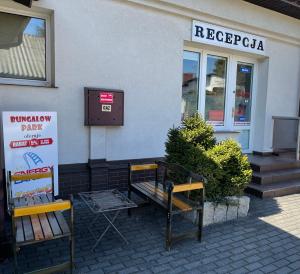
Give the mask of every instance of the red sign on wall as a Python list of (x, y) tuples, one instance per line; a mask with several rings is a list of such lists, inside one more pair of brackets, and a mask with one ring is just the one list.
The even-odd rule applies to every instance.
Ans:
[(100, 103), (113, 104), (113, 93), (109, 92), (100, 92)]

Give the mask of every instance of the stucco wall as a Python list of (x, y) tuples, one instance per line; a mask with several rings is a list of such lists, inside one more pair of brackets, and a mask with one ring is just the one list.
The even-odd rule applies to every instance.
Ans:
[[(269, 44), (269, 51), (270, 57), (269, 62), (268, 85), (266, 107), (265, 127), (264, 150), (271, 150), (272, 142), (272, 116), (298, 116), (300, 81), (300, 48), (295, 46), (290, 45), (275, 41), (271, 41)], [(283, 131), (282, 134), (286, 134)]]
[[(84, 163), (90, 158), (94, 159), (105, 158), (109, 160), (116, 160), (164, 156), (164, 144), (168, 128), (180, 123), (180, 112), (182, 69), (182, 56), (184, 40), (190, 40), (191, 18), (211, 20), (214, 24), (235, 25), (240, 29), (238, 22), (242, 21), (241, 13), (245, 13), (244, 8), (249, 5), (241, 1), (230, 1), (235, 6), (225, 10), (224, 1), (198, 1), (205, 3), (200, 13), (201, 5), (196, 1), (134, 1), (100, 0), (63, 0), (44, 0), (33, 4), (54, 11), (55, 53), (55, 79), (56, 89), (33, 87), (9, 86), (0, 85), (0, 110), (53, 110), (58, 112), (59, 163)], [(299, 45), (276, 41), (269, 38), (269, 60), (260, 61), (260, 69), (263, 79), (259, 79), (256, 119), (260, 119), (254, 130), (262, 137), (257, 138), (255, 146), (261, 150), (269, 149), (270, 143), (270, 118), (273, 114), (282, 115), (295, 115), (298, 104), (299, 70), (300, 66)], [(84, 127), (83, 90), (84, 86), (113, 88), (125, 90), (125, 119), (123, 127), (93, 127), (89, 133), (89, 127)], [(284, 32), (287, 28), (291, 29), (290, 36), (299, 39), (296, 26), (300, 27), (299, 21), (267, 11), (267, 17), (272, 19), (273, 28)], [(248, 31), (254, 23), (250, 18), (259, 18), (262, 9), (251, 6), (242, 27)], [(252, 29), (253, 33), (263, 34), (264, 20), (258, 20), (259, 28)], [(173, 2), (172, 11), (159, 11), (157, 3), (161, 3), (163, 9), (167, 9), (166, 2)], [(207, 16), (213, 2), (218, 5), (214, 16)], [(190, 9), (179, 7), (183, 3), (187, 4)], [(288, 107), (282, 105), (282, 98)], [(269, 28), (265, 33), (271, 35)], [(195, 11), (190, 11), (194, 5)]]

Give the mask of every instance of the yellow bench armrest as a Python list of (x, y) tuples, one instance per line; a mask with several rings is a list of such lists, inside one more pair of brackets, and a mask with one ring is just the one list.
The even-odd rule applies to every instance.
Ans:
[(192, 183), (189, 183), (177, 185), (175, 185), (173, 189), (173, 193), (188, 191), (200, 189), (203, 189), (204, 187), (204, 186), (203, 182), (196, 182)]
[(54, 202), (48, 203), (35, 205), (25, 206), (13, 208), (13, 213), (12, 211), (13, 217), (29, 216), (27, 215), (29, 215), (45, 213), (49, 212), (65, 210), (71, 209), (71, 202), (68, 200), (64, 201)]
[(33, 180), (46, 178), (50, 178), (52, 177), (52, 173), (50, 172), (46, 172), (48, 173), (43, 173), (27, 174), (17, 174), (11, 175), (11, 180), (14, 181), (20, 181)]
[(130, 168), (131, 171), (135, 171), (150, 170), (157, 169), (158, 167), (158, 165), (156, 164), (145, 164), (141, 165), (131, 165)]

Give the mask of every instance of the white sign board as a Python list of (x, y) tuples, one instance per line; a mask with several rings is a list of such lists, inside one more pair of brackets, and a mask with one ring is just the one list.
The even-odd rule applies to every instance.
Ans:
[(198, 21), (193, 20), (192, 27), (192, 41), (210, 45), (233, 49), (241, 51), (253, 53), (261, 55), (266, 55), (266, 39), (263, 37), (257, 36), (249, 33), (237, 31), (232, 29), (227, 28)]
[[(58, 195), (58, 159), (57, 136), (57, 116), (56, 112), (2, 112), (5, 165), (6, 171), (10, 171), (14, 174), (44, 173), (49, 172), (52, 166), (54, 170), (54, 181), (55, 195)], [(29, 196), (41, 193), (52, 192), (52, 183), (51, 178), (46, 178), (42, 179), (16, 182), (12, 186), (12, 191), (13, 197)]]

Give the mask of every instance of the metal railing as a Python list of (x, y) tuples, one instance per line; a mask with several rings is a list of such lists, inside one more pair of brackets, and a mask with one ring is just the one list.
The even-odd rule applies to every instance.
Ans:
[(291, 151), (295, 151), (296, 153), (296, 159), (299, 160), (299, 151), (300, 139), (299, 141), (300, 133), (300, 117), (290, 117), (278, 116), (274, 116), (272, 117), (273, 121), (273, 152)]

